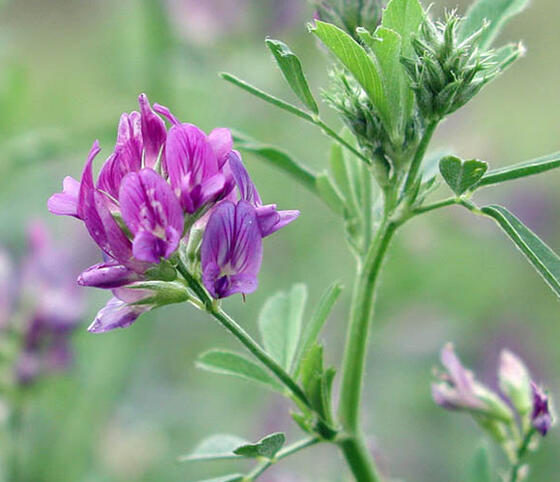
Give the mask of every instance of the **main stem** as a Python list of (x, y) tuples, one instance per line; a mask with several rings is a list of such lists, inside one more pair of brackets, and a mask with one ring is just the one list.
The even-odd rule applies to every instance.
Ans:
[(379, 229), (376, 237), (358, 268), (358, 274), (353, 294), (350, 317), (350, 323), (346, 343), (342, 371), (341, 396), (339, 410), (339, 415), (345, 434), (342, 438), (340, 444), (347, 461), (354, 475), (359, 482), (375, 482), (380, 480), (373, 461), (360, 430), (360, 409), (364, 372), (369, 336), (374, 304), (374, 294), (378, 278), (388, 246), (396, 229), (397, 225), (387, 220)]

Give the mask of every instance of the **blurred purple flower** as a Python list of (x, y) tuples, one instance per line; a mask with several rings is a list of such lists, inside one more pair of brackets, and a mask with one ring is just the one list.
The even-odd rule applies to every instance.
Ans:
[(8, 326), (12, 311), (14, 299), (14, 273), (12, 264), (7, 252), (0, 247), (0, 332)]
[(444, 408), (452, 410), (484, 410), (486, 406), (477, 396), (476, 391), (476, 384), (474, 376), (472, 372), (464, 367), (455, 353), (452, 343), (447, 343), (441, 351), (441, 362), (448, 372), (440, 375), (441, 382), (432, 384), (432, 396), (435, 402)]
[(28, 384), (43, 374), (66, 369), (72, 361), (72, 354), (70, 344), (70, 336), (79, 324), (83, 316), (85, 306), (82, 292), (74, 282), (75, 276), (72, 270), (72, 264), (67, 252), (53, 246), (46, 230), (42, 224), (35, 223), (30, 226), (28, 237), (29, 252), (24, 262), (20, 296), (22, 305), (31, 313), (26, 325), (22, 327), (22, 350), (16, 363), (16, 373), (19, 383)]
[(533, 409), (531, 418), (533, 427), (544, 437), (552, 426), (552, 417), (549, 408), (549, 402), (548, 397), (544, 391), (533, 382), (531, 384), (533, 399)]

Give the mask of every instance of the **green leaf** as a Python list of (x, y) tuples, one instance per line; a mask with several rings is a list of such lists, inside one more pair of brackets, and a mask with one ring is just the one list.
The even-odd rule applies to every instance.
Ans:
[(221, 78), (235, 85), (248, 92), (265, 101), (297, 116), (311, 122), (315, 122), (313, 118), (310, 114), (299, 108), (270, 94), (267, 93), (241, 79), (229, 73), (220, 73)]
[(412, 107), (413, 92), (408, 86), (406, 75), (401, 63), (401, 38), (399, 34), (387, 28), (381, 26), (376, 29), (373, 37), (363, 28), (358, 29), (359, 36), (371, 49), (379, 66), (383, 88), (388, 104), (391, 126), (388, 130), (392, 138), (404, 137), (404, 128)]
[(379, 112), (388, 130), (390, 131), (389, 109), (384, 91), (379, 67), (363, 48), (349, 34), (333, 25), (316, 20), (314, 26), (310, 26), (310, 31), (316, 35), (325, 45), (342, 63), (354, 77), (363, 88), (372, 102)]
[(492, 60), (498, 70), (503, 71), (505, 70), (512, 64), (521, 56), (525, 53), (525, 48), (521, 42), (516, 44), (511, 43), (503, 46), (495, 51)]
[(381, 65), (384, 79), (384, 87), (388, 93), (390, 88), (393, 94), (388, 94), (396, 118), (400, 136), (404, 136), (404, 131), (406, 124), (412, 113), (414, 102), (414, 94), (409, 84), (407, 75), (401, 61), (402, 57), (410, 58), (414, 55), (411, 43), (411, 38), (418, 30), (425, 16), (424, 10), (418, 0), (391, 0), (384, 11), (382, 18), (382, 24), (373, 35), (381, 40), (373, 49)]
[(316, 343), (304, 355), (301, 366), (301, 382), (313, 409), (328, 423), (332, 423), (331, 402), (331, 390), (332, 384), (335, 374), (334, 368), (323, 369), (323, 347)]
[(355, 162), (355, 157), (349, 158), (345, 156), (342, 148), (339, 144), (332, 142), (331, 147), (329, 161), (330, 170), (336, 187), (341, 193), (345, 203), (344, 205), (347, 211), (347, 217), (360, 218), (361, 177), (359, 176), (360, 171)]
[(493, 478), (492, 473), (490, 455), (490, 451), (487, 443), (483, 441), (476, 450), (476, 451), (469, 467), (468, 482), (492, 482)]
[(525, 256), (529, 262), (544, 279), (554, 292), (560, 297), (560, 259), (557, 254), (517, 218), (505, 208), (501, 206), (494, 205), (481, 208), (482, 212), (488, 216), (494, 219)]
[(277, 453), (285, 443), (285, 433), (275, 433), (265, 437), (255, 444), (248, 444), (238, 447), (234, 452), (235, 454), (249, 458), (256, 458), (261, 457), (269, 459), (273, 459)]
[(333, 183), (329, 176), (327, 171), (320, 173), (316, 176), (315, 184), (317, 192), (319, 196), (327, 205), (327, 206), (337, 214), (342, 215), (344, 214), (345, 202), (343, 195), (339, 192), (337, 187)]
[(273, 166), (278, 167), (315, 194), (317, 194), (316, 187), (316, 176), (302, 164), (284, 151), (274, 146), (259, 142), (244, 135), (237, 132), (233, 135), (236, 143), (236, 147), (241, 151), (250, 152), (271, 163)]
[(301, 367), (301, 361), (305, 358), (307, 353), (315, 343), (326, 321), (342, 291), (343, 287), (341, 283), (337, 281), (332, 284), (323, 295), (314, 311), (310, 322), (306, 327), (300, 349), (298, 358), (299, 362), (294, 373), (296, 378), (298, 377)]
[(392, 30), (400, 35), (402, 43), (401, 46), (401, 54), (406, 57), (410, 57), (413, 51), (411, 43), (411, 36), (416, 33), (425, 16), (424, 10), (418, 0), (390, 0), (386, 8), (383, 13), (382, 20), (382, 26)]
[(480, 49), (485, 50), (489, 48), (500, 32), (503, 27), (509, 19), (523, 11), (529, 4), (531, 0), (477, 0), (468, 10), (464, 21), (461, 26), (459, 34), (459, 41), (464, 40), (480, 29), (485, 21), (489, 22), (479, 40), (478, 45)]
[(478, 186), (484, 186), (520, 178), (537, 174), (551, 170), (560, 167), (560, 151), (552, 154), (528, 161), (508, 166), (503, 168), (492, 170), (486, 173), (480, 181)]
[(317, 104), (310, 90), (299, 59), (290, 49), (286, 44), (278, 40), (267, 39), (266, 44), (274, 56), (286, 80), (295, 94), (313, 113), (318, 114), (318, 109)]
[(446, 156), (440, 160), (439, 167), (441, 175), (452, 190), (459, 196), (463, 194), (478, 183), (486, 171), (488, 166), (485, 162), (474, 159), (470, 160), (463, 160), (454, 156)]
[(196, 367), (215, 373), (233, 376), (262, 385), (270, 389), (280, 392), (284, 391), (283, 386), (261, 366), (239, 354), (234, 352), (214, 349), (203, 353), (198, 358), (196, 362)]
[(208, 479), (203, 480), (198, 482), (243, 482), (244, 478), (245, 477), (241, 474), (232, 474), (228, 475), (216, 478)]
[(290, 372), (297, 349), (300, 338), (303, 314), (307, 297), (307, 287), (302, 284), (295, 284), (289, 292), (279, 292), (268, 299), (265, 303), (259, 316), (259, 325), (264, 346), (267, 351), (286, 371)]
[(225, 434), (216, 434), (205, 439), (189, 454), (179, 457), (178, 461), (182, 462), (201, 461), (209, 461), (218, 460), (237, 459), (241, 457), (235, 454), (234, 455), (234, 450), (239, 447), (248, 443), (247, 441), (237, 436)]

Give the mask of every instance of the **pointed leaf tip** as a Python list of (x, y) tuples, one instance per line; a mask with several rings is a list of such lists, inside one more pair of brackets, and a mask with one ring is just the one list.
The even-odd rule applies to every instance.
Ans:
[(265, 42), (274, 57), (291, 89), (304, 105), (315, 114), (318, 114), (318, 107), (306, 79), (300, 59), (296, 56), (286, 44), (278, 40), (268, 38)]

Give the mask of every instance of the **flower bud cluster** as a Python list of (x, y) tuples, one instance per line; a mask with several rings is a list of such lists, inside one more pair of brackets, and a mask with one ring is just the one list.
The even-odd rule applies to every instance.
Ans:
[(381, 21), (382, 8), (386, 2), (383, 0), (364, 0), (357, 2), (354, 0), (311, 0), (312, 5), (316, 8), (315, 17), (319, 20), (333, 24), (344, 30), (358, 40), (356, 29), (359, 27), (364, 27), (373, 32)]
[[(91, 237), (103, 252), (104, 260), (83, 272), (77, 280), (80, 285), (113, 290), (113, 297), (99, 313), (89, 329), (95, 333), (130, 325), (142, 314), (158, 306), (192, 300), (188, 277), (200, 280), (212, 298), (222, 298), (237, 293), (247, 294), (255, 291), (262, 258), (262, 239), (291, 222), (299, 215), (299, 211), (278, 211), (275, 204), (264, 205), (237, 152), (233, 150), (232, 134), (228, 129), (218, 128), (207, 134), (193, 124), (179, 122), (167, 107), (155, 104), (153, 108), (144, 94), (139, 96), (140, 112), (135, 111), (121, 115), (115, 148), (105, 161), (95, 182), (93, 172), (93, 163), (100, 150), (97, 140), (90, 151), (80, 181), (66, 176), (62, 191), (49, 198), (48, 207), (53, 214), (73, 216), (83, 221)], [(186, 269), (186, 262), (192, 272), (185, 277), (178, 268)], [(172, 126), (168, 129), (160, 115), (166, 118)]]
[(341, 70), (336, 70), (331, 73), (332, 82), (331, 89), (324, 93), (324, 98), (339, 114), (342, 120), (354, 135), (365, 156), (372, 161), (373, 172), (381, 185), (386, 184), (396, 170), (400, 169), (417, 146), (422, 129), (418, 116), (413, 116), (406, 127), (402, 144), (396, 145), (391, 139), (370, 99), (363, 89), (352, 76)]
[(488, 26), (484, 24), (477, 32), (465, 39), (461, 39), (459, 34), (464, 20), (453, 13), (448, 13), (444, 20), (435, 22), (427, 15), (417, 34), (412, 37), (412, 45), (414, 52), (414, 58), (403, 58), (402, 62), (411, 80), (411, 86), (415, 92), (418, 108), (425, 121), (437, 121), (459, 109), (471, 99), (489, 82), (522, 53), (521, 46), (504, 56), (498, 51), (479, 47), (480, 38)]
[(464, 411), (470, 413), (480, 426), (505, 448), (507, 454), (514, 458), (520, 447), (537, 431), (544, 437), (553, 423), (553, 417), (550, 410), (548, 397), (531, 379), (528, 369), (519, 357), (507, 350), (501, 351), (498, 372), (500, 391), (509, 399), (509, 404), (497, 393), (476, 380), (473, 373), (462, 365), (451, 344), (447, 344), (441, 351), (441, 362), (447, 372), (437, 374), (438, 380), (432, 384), (432, 397), (437, 404), (446, 409)]

